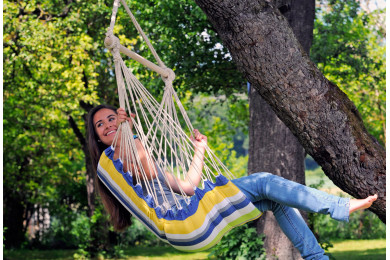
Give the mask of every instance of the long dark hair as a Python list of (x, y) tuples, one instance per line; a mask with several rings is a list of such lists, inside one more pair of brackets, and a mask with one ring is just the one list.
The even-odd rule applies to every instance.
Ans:
[(93, 119), (94, 115), (101, 109), (110, 109), (116, 113), (116, 108), (108, 105), (99, 105), (90, 110), (88, 117), (88, 146), (91, 158), (95, 171), (95, 179), (96, 187), (101, 198), (103, 203), (103, 205), (110, 216), (110, 221), (113, 226), (115, 231), (122, 231), (127, 227), (131, 225), (131, 215), (129, 211), (123, 206), (97, 176), (96, 172), (99, 160), (102, 153), (108, 146), (98, 141), (99, 139), (97, 134), (95, 130)]

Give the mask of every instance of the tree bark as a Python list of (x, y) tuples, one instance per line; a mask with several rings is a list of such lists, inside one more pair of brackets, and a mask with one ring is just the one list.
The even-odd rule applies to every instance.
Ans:
[[(78, 139), (83, 151), (85, 156), (86, 170), (86, 188), (87, 192), (88, 210), (88, 216), (90, 217), (94, 214), (95, 208), (95, 200), (96, 202), (95, 193), (95, 184), (94, 171), (91, 159), (88, 148), (88, 136), (84, 137), (73, 118), (69, 116), (68, 120), (71, 127), (73, 131)], [(85, 116), (84, 114), (85, 130), (88, 127), (87, 122), (87, 115), (89, 111), (87, 109)]]
[[(250, 92), (250, 123), (249, 138), (250, 142), (249, 151), (248, 172), (251, 173), (262, 171), (266, 171), (299, 183), (305, 184), (305, 168), (304, 163), (305, 153), (303, 148), (300, 144), (297, 139), (277, 116), (270, 107), (263, 99), (253, 87)], [(289, 1), (279, 1), (276, 5), (281, 12), (287, 19), (295, 35), (307, 53), (309, 53), (312, 41), (315, 10), (315, 1), (297, 0), (293, 2)], [(268, 259), (302, 259), (299, 252), (285, 235), (279, 226), (272, 212), (266, 212), (263, 217), (257, 221), (257, 227), (258, 233), (264, 233), (265, 237), (264, 246), (265, 246)], [(301, 214), (307, 222), (307, 213), (302, 211)]]
[(6, 238), (3, 242), (7, 249), (14, 248), (19, 248), (25, 240), (24, 225), (24, 220), (25, 206), (23, 205), (23, 201), (21, 197), (15, 194), (11, 196), (5, 196), (4, 203), (5, 209), (4, 207), (3, 219), (4, 221), (3, 226), (7, 228), (4, 233), (4, 237)]
[(323, 169), (326, 175), (340, 188), (356, 198), (363, 198), (369, 195), (377, 193), (379, 198), (370, 209), (385, 223), (386, 212), (385, 149), (366, 130), (360, 115), (356, 107), (336, 85), (327, 80), (312, 62), (299, 43), (289, 25), (287, 20), (273, 4), (264, 0), (251, 1), (247, 0), (231, 0), (227, 1), (195, 0), (206, 14), (228, 49), (239, 69), (260, 94), (297, 138), (305, 149)]
[[(304, 184), (305, 179), (304, 170), (304, 160), (305, 154), (303, 149), (297, 139), (285, 125), (280, 121), (267, 103), (261, 97), (254, 88), (250, 94), (250, 105), (249, 150), (248, 173), (262, 172), (269, 172), (282, 177)], [(267, 254), (267, 259), (301, 259), (299, 252), (285, 235), (279, 226), (272, 212), (268, 211), (257, 222), (257, 232), (265, 234), (264, 246)]]

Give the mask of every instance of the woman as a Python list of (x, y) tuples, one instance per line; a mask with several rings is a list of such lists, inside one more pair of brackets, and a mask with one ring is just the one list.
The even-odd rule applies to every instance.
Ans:
[[(340, 221), (348, 221), (350, 214), (356, 210), (368, 208), (377, 199), (377, 195), (358, 200), (338, 197), (285, 179), (268, 173), (258, 173), (239, 178), (232, 181), (261, 212), (271, 210), (283, 231), (299, 251), (304, 259), (329, 259), (324, 254), (324, 250), (320, 247), (316, 239), (298, 212), (295, 208), (317, 213), (328, 214), (333, 218)], [(116, 109), (110, 106), (100, 105), (91, 110), (88, 119), (89, 146), (94, 167), (97, 167), (101, 153), (114, 142), (115, 135), (120, 124), (127, 120), (131, 124), (131, 120), (123, 109)], [(200, 182), (200, 171), (202, 171), (205, 148), (207, 143), (207, 138), (195, 129), (193, 141), (195, 146), (195, 154), (186, 180), (181, 180), (169, 174), (167, 180), (174, 191), (179, 193), (179, 184), (187, 195), (193, 195), (193, 185), (197, 186)], [(115, 198), (97, 177), (98, 189), (105, 207), (111, 216), (111, 220), (116, 230), (121, 230), (130, 225), (130, 214)], [(159, 175), (155, 176), (156, 169), (154, 164), (147, 163), (151, 161), (139, 140), (135, 139), (142, 166), (145, 170), (145, 175), (140, 177), (142, 181), (148, 181), (152, 182), (159, 178), (163, 184), (165, 180)], [(137, 174), (137, 170), (131, 162), (124, 162), (125, 171), (129, 170)], [(119, 149), (115, 149), (114, 159), (118, 158)], [(173, 198), (168, 198), (170, 205), (174, 205)], [(164, 189), (168, 189), (165, 183)], [(160, 198), (161, 194), (156, 195)], [(135, 114), (130, 116), (134, 118)]]

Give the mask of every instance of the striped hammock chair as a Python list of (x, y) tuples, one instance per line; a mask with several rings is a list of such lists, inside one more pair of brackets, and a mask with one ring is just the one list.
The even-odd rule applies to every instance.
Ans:
[[(165, 66), (137, 22), (124, 0), (115, 0), (111, 21), (105, 40), (105, 46), (113, 53), (120, 106), (130, 113), (135, 113), (136, 117), (131, 119), (133, 123), (133, 130), (127, 121), (120, 125), (115, 139), (113, 145), (106, 149), (100, 157), (97, 174), (100, 179), (127, 210), (159, 238), (179, 250), (191, 252), (206, 250), (218, 243), (225, 233), (237, 226), (259, 217), (261, 213), (231, 181), (233, 176), (223, 164), (207, 146), (206, 149), (203, 168), (201, 170), (201, 187), (193, 187), (195, 195), (191, 196), (186, 195), (180, 187), (181, 194), (173, 196), (175, 205), (170, 205), (166, 197), (167, 192), (174, 193), (166, 178), (169, 173), (181, 179), (185, 179), (194, 156), (194, 146), (188, 134), (193, 132), (193, 127), (172, 85), (175, 76), (173, 71)], [(118, 38), (113, 35), (113, 30), (120, 1), (150, 49), (157, 61), (158, 66), (121, 45)], [(157, 102), (144, 86), (137, 79), (125, 64), (120, 54), (123, 53), (161, 75), (166, 85), (161, 103)], [(149, 163), (156, 165), (153, 176), (161, 175), (152, 181), (142, 181), (147, 179), (146, 173), (142, 166), (133, 133), (137, 136), (148, 156)], [(124, 172), (123, 162), (133, 162), (127, 168), (138, 169), (138, 174), (133, 174), (129, 171)], [(119, 159), (113, 159), (117, 140), (120, 140)], [(157, 193), (162, 194), (162, 201), (157, 199)], [(181, 126), (180, 121), (184, 122), (185, 126)]]

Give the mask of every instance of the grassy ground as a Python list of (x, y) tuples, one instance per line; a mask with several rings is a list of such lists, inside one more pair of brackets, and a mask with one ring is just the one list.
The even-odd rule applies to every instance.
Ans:
[(148, 259), (159, 260), (167, 260), (165, 259), (174, 260), (181, 260), (183, 259), (188, 260), (207, 259), (209, 252), (189, 253), (185, 253), (178, 251), (171, 247), (162, 247), (151, 250), (147, 248), (132, 248), (124, 251), (127, 257), (123, 259), (129, 259), (144, 260)]
[[(376, 240), (350, 240), (333, 242), (334, 247), (329, 250), (329, 251), (335, 259), (348, 260), (382, 260), (386, 259), (386, 239), (378, 239)], [(126, 257), (121, 259), (132, 260), (132, 259), (139, 260), (183, 260), (196, 260), (207, 259), (209, 252), (204, 252), (191, 254), (178, 251), (170, 247), (160, 247), (146, 248), (138, 247), (124, 250)], [(35, 250), (18, 250), (16, 251), (6, 251), (4, 255), (4, 259), (13, 260), (38, 260), (43, 259), (64, 260), (73, 259), (73, 254), (77, 251), (73, 250), (47, 250), (43, 251)]]
[(333, 242), (334, 246), (333, 248), (329, 249), (329, 251), (335, 259), (356, 260), (386, 260), (386, 239), (378, 239), (376, 240), (350, 240), (335, 242)]

